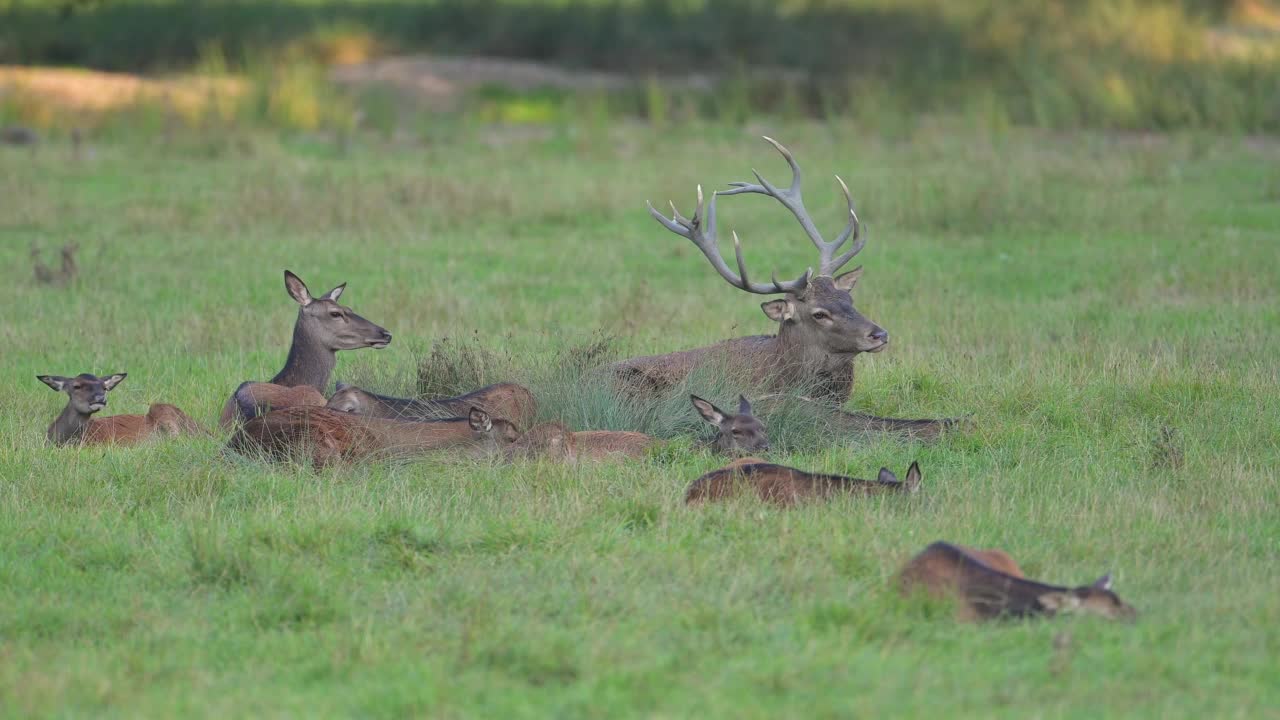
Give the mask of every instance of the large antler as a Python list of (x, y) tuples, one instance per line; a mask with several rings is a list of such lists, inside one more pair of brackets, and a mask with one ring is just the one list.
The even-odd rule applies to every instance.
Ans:
[(735, 274), (726, 264), (720, 253), (716, 237), (716, 198), (719, 193), (713, 192), (710, 202), (706, 207), (705, 224), (703, 220), (704, 198), (701, 184), (697, 188), (697, 205), (692, 219), (682, 216), (671, 202), (672, 218), (667, 218), (647, 202), (650, 214), (670, 231), (692, 241), (722, 277), (732, 285), (748, 292), (759, 294), (798, 293), (804, 290), (812, 273), (812, 268), (794, 281), (779, 282), (774, 274), (770, 283), (750, 282), (742, 254), (740, 241), (735, 231), (733, 236), (736, 259), (739, 273)]
[[(801, 171), (791, 152), (785, 147), (773, 139), (766, 136), (763, 138), (782, 154), (792, 170), (793, 179), (789, 189), (780, 190), (764, 179), (757, 170), (752, 171), (759, 183), (731, 182), (732, 189), (717, 192), (725, 196), (748, 193), (764, 194), (774, 197), (795, 216), (820, 253), (819, 275), (831, 276), (862, 250), (867, 240), (862, 236), (860, 225), (849, 189), (840, 176), (836, 176), (846, 200), (849, 213), (849, 222), (834, 241), (827, 243), (822, 237), (804, 206), (801, 193)], [(839, 257), (832, 257), (851, 236), (854, 240), (851, 248)]]

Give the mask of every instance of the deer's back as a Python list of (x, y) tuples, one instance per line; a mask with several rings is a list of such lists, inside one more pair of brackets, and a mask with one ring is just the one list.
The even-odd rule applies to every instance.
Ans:
[(583, 431), (573, 433), (574, 449), (578, 458), (603, 459), (614, 456), (642, 457), (655, 442), (654, 438), (644, 433), (625, 431)]
[(841, 494), (872, 495), (886, 493), (904, 492), (905, 488), (902, 483), (887, 483), (833, 475), (813, 473), (786, 466), (765, 462), (757, 458), (743, 458), (704, 475), (692, 483), (686, 493), (686, 503), (721, 500), (733, 495), (745, 486), (751, 489), (763, 501), (785, 506), (807, 499), (822, 499)]
[(321, 407), (302, 406), (274, 410), (250, 419), (237, 428), (227, 446), (237, 451), (251, 453), (261, 452), (274, 459), (284, 459), (308, 453), (317, 465), (323, 465), (342, 459), (350, 459), (368, 451), (375, 443), (365, 423), (351, 416)]
[(236, 423), (270, 411), (293, 407), (324, 407), (327, 403), (326, 398), (316, 389), (307, 385), (291, 387), (270, 383), (244, 382), (233, 394), (226, 403), (220, 416), (219, 425), (225, 429), (231, 429)]
[(727, 340), (707, 346), (659, 355), (635, 357), (612, 364), (608, 367), (628, 388), (643, 392), (663, 391), (681, 382), (691, 371), (705, 363), (718, 362), (740, 366), (745, 364), (765, 371), (770, 349), (776, 340), (775, 336), (760, 335), (741, 337)]
[(82, 441), (85, 444), (119, 444), (123, 445), (134, 444), (141, 442), (150, 436), (149, 425), (146, 416), (135, 414), (117, 415), (91, 419), (85, 430)]
[[(1036, 598), (1048, 590), (1061, 589), (1027, 580), (1008, 554), (997, 550), (978, 551), (942, 542), (935, 542), (909, 561), (899, 574), (899, 588), (905, 594), (922, 590), (934, 598), (953, 598), (958, 602), (957, 615), (961, 620), (981, 620), (1006, 615), (1023, 615), (1041, 612)], [(985, 559), (993, 559), (995, 563), (1016, 570), (1016, 575), (988, 563)]]

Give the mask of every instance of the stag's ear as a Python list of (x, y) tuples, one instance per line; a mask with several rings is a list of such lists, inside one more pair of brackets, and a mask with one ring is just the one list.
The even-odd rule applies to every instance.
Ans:
[(334, 288), (324, 295), (323, 295), (321, 299), (337, 302), (345, 289), (346, 284), (345, 282)]
[(897, 475), (886, 467), (882, 467), (879, 472), (878, 477), (878, 481), (883, 483), (896, 482), (898, 481)]
[(700, 415), (708, 422), (717, 426), (725, 420), (725, 414), (710, 402), (695, 395), (690, 395), (691, 402)]
[(739, 396), (739, 404), (738, 415), (752, 415), (753, 413), (750, 401), (742, 395)]
[(469, 424), (472, 430), (480, 432), (489, 432), (492, 428), (492, 421), (488, 413), (476, 407), (472, 407), (469, 412), (468, 418)]
[(1112, 586), (1112, 578), (1109, 572), (1091, 584), (1091, 587), (1097, 589), (1110, 591)]
[(64, 390), (66, 385), (70, 380), (70, 378), (60, 376), (38, 375), (37, 378), (52, 389), (59, 392)]
[(794, 314), (794, 308), (791, 302), (786, 299), (778, 299), (762, 303), (761, 307), (766, 315), (772, 320), (779, 322), (783, 322), (791, 319)]
[(113, 374), (103, 379), (104, 388), (109, 391), (111, 390), (127, 377), (127, 373), (116, 373), (118, 374)]
[(854, 288), (863, 272), (863, 266), (858, 266), (852, 270), (839, 276), (834, 279), (834, 283), (835, 287), (841, 290), (850, 291)]
[(1046, 609), (1054, 613), (1065, 612), (1078, 608), (1080, 604), (1080, 599), (1070, 592), (1052, 592), (1041, 595), (1037, 599), (1040, 605)]
[(313, 300), (305, 283), (298, 277), (290, 271), (285, 270), (284, 275), (285, 287), (290, 296), (299, 304), (303, 306), (309, 305)]

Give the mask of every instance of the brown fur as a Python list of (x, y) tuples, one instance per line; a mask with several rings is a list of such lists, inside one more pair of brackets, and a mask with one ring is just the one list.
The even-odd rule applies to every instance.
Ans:
[(232, 429), (241, 418), (242, 402), (247, 402), (260, 413), (291, 407), (325, 406), (327, 401), (319, 391), (308, 385), (289, 387), (263, 382), (250, 382), (242, 385), (226, 402), (219, 419), (219, 425), (225, 429)]
[[(977, 551), (943, 542), (935, 542), (907, 563), (897, 578), (900, 590), (904, 594), (922, 591), (935, 598), (953, 598), (957, 600), (957, 620), (975, 621), (1004, 617), (1051, 616), (1063, 612), (1078, 612), (1098, 615), (1111, 619), (1134, 619), (1136, 610), (1122, 601), (1109, 589), (1110, 579), (1106, 576), (1093, 584), (1072, 588), (1050, 585), (1026, 579), (1011, 558), (1001, 551)], [(1011, 567), (999, 568), (1006, 558)]]
[(544, 457), (549, 459), (575, 461), (580, 459), (595, 460), (605, 460), (618, 457), (642, 457), (657, 442), (655, 438), (642, 433), (625, 431), (592, 431), (572, 432), (563, 423), (553, 422), (534, 426), (513, 443), (508, 451), (509, 457)]
[(339, 383), (338, 391), (329, 399), (327, 406), (338, 411), (389, 419), (432, 419), (463, 416), (473, 407), (480, 408), (494, 417), (504, 418), (523, 426), (530, 422), (536, 414), (537, 405), (532, 392), (520, 384), (504, 382), (491, 385), (463, 395), (420, 400), (396, 398), (380, 395), (360, 388)]
[(517, 435), (513, 424), (501, 419), (491, 419), (491, 424), (498, 432), (481, 428), (475, 418), (453, 418), (431, 421), (401, 421), (353, 415), (321, 407), (306, 406), (280, 409), (252, 418), (236, 429), (228, 443), (230, 449), (244, 453), (261, 452), (274, 459), (285, 459), (309, 453), (312, 461), (317, 467), (378, 457), (408, 457), (445, 449), (462, 449), (478, 453), (488, 451), (490, 443), (509, 444)]
[(207, 436), (208, 432), (196, 424), (194, 420), (179, 408), (173, 405), (160, 403), (151, 405), (146, 415), (131, 414), (110, 416), (91, 419), (81, 442), (85, 444), (102, 444), (135, 445), (159, 437), (175, 437), (183, 435)]
[(913, 463), (904, 482), (899, 482), (893, 474), (886, 469), (882, 469), (880, 478), (873, 481), (835, 475), (812, 473), (789, 467), (762, 461), (758, 458), (742, 458), (724, 467), (705, 474), (693, 482), (687, 490), (685, 500), (687, 504), (724, 500), (734, 496), (744, 488), (750, 488), (763, 501), (785, 506), (789, 506), (806, 499), (825, 499), (838, 494), (872, 495), (890, 493), (914, 493), (919, 489), (920, 477), (918, 465)]

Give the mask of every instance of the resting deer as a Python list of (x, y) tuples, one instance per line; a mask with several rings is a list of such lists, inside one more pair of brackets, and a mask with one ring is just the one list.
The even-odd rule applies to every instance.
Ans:
[[(854, 382), (853, 361), (858, 354), (881, 352), (889, 344), (889, 333), (854, 309), (851, 293), (862, 273), (861, 266), (840, 275), (835, 274), (861, 251), (866, 243), (848, 186), (837, 176), (848, 210), (848, 223), (832, 242), (825, 241), (804, 206), (801, 193), (801, 172), (791, 152), (773, 139), (765, 138), (788, 162), (794, 177), (789, 188), (780, 190), (756, 172), (757, 183), (733, 182), (730, 189), (713, 192), (705, 208), (702, 187), (698, 186), (696, 211), (691, 219), (681, 215), (672, 203), (672, 218), (668, 218), (649, 205), (649, 213), (668, 230), (691, 241), (723, 279), (740, 290), (761, 295), (783, 294), (782, 298), (761, 304), (766, 317), (779, 324), (777, 335), (735, 338), (710, 346), (663, 355), (633, 358), (611, 366), (627, 387), (661, 392), (683, 381), (693, 369), (708, 361), (722, 361), (746, 371), (757, 382), (766, 382), (781, 389), (798, 390), (823, 403), (839, 408), (850, 399)], [(749, 278), (737, 233), (733, 233), (737, 270), (736, 274), (720, 255), (717, 238), (716, 198), (751, 193), (772, 196), (793, 214), (820, 254), (816, 276), (811, 268), (794, 280), (758, 282)], [(852, 429), (899, 431), (921, 436), (934, 436), (954, 420), (902, 420), (841, 412), (841, 421)], [(851, 246), (841, 254), (840, 249), (851, 239)]]
[(73, 378), (44, 375), (36, 377), (55, 391), (68, 393), (69, 400), (63, 411), (47, 430), (47, 438), (56, 445), (77, 444), (110, 444), (133, 445), (158, 436), (199, 435), (207, 434), (193, 420), (177, 407), (169, 404), (152, 404), (146, 415), (120, 415), (97, 418), (91, 416), (106, 407), (108, 393), (127, 377), (127, 373), (118, 373), (103, 377), (83, 373)]
[(353, 414), (391, 419), (422, 420), (462, 416), (472, 407), (477, 407), (495, 417), (506, 418), (521, 425), (530, 422), (536, 413), (536, 403), (532, 394), (526, 387), (513, 383), (497, 383), (460, 396), (428, 399), (407, 399), (385, 396), (339, 382), (336, 391), (326, 404), (330, 409)]
[(717, 427), (717, 435), (705, 444), (718, 453), (729, 455), (748, 455), (755, 452), (763, 452), (769, 450), (769, 442), (763, 425), (753, 414), (750, 402), (743, 396), (739, 395), (739, 406), (737, 414), (726, 413), (710, 402), (692, 394), (690, 398), (694, 407), (705, 421)]
[(267, 383), (247, 381), (241, 384), (225, 404), (219, 421), (222, 428), (231, 429), (237, 423), (269, 410), (297, 406), (324, 406), (327, 402), (323, 394), (336, 363), (336, 352), (371, 347), (382, 350), (391, 342), (392, 334), (380, 326), (356, 314), (350, 308), (337, 303), (347, 284), (341, 284), (318, 298), (313, 298), (304, 282), (287, 269), (284, 274), (286, 291), (300, 306), (294, 329), (292, 342), (284, 368)]
[(228, 448), (245, 454), (261, 453), (275, 460), (308, 455), (317, 467), (372, 458), (409, 457), (446, 449), (459, 449), (478, 455), (499, 452), (520, 437), (516, 426), (505, 419), (493, 418), (483, 410), (472, 408), (467, 417), (425, 421), (402, 421), (353, 415), (321, 407), (303, 406), (275, 410), (252, 418), (236, 429), (228, 443)]
[(52, 285), (63, 285), (75, 279), (78, 273), (78, 268), (75, 258), (75, 254), (78, 249), (78, 244), (70, 243), (63, 246), (60, 251), (61, 261), (60, 267), (56, 270), (44, 264), (39, 248), (33, 243), (31, 251), (34, 272), (37, 283)]
[(894, 473), (882, 466), (877, 480), (872, 481), (836, 475), (812, 473), (789, 467), (770, 463), (759, 458), (749, 457), (735, 461), (724, 467), (705, 474), (693, 482), (686, 491), (685, 502), (689, 504), (728, 499), (744, 487), (751, 488), (761, 500), (783, 506), (789, 506), (806, 499), (825, 499), (839, 494), (872, 495), (895, 493), (913, 494), (918, 492), (922, 478), (918, 463), (912, 462), (904, 481), (899, 481)]
[(900, 591), (905, 594), (921, 590), (936, 598), (953, 597), (958, 600), (957, 617), (965, 622), (1003, 617), (1052, 616), (1062, 613), (1078, 613), (1098, 615), (1110, 619), (1133, 620), (1137, 614), (1136, 609), (1125, 603), (1112, 591), (1110, 574), (1089, 585), (1070, 587), (1050, 585), (1026, 579), (1011, 558), (1000, 552), (1016, 572), (1000, 567), (969, 549), (943, 542), (934, 542), (907, 564), (898, 577)]
[(562, 423), (551, 422), (538, 425), (525, 432), (506, 450), (509, 457), (545, 457), (551, 459), (573, 461), (581, 459), (604, 460), (626, 457), (640, 458), (658, 441), (645, 433), (626, 431), (572, 431)]

